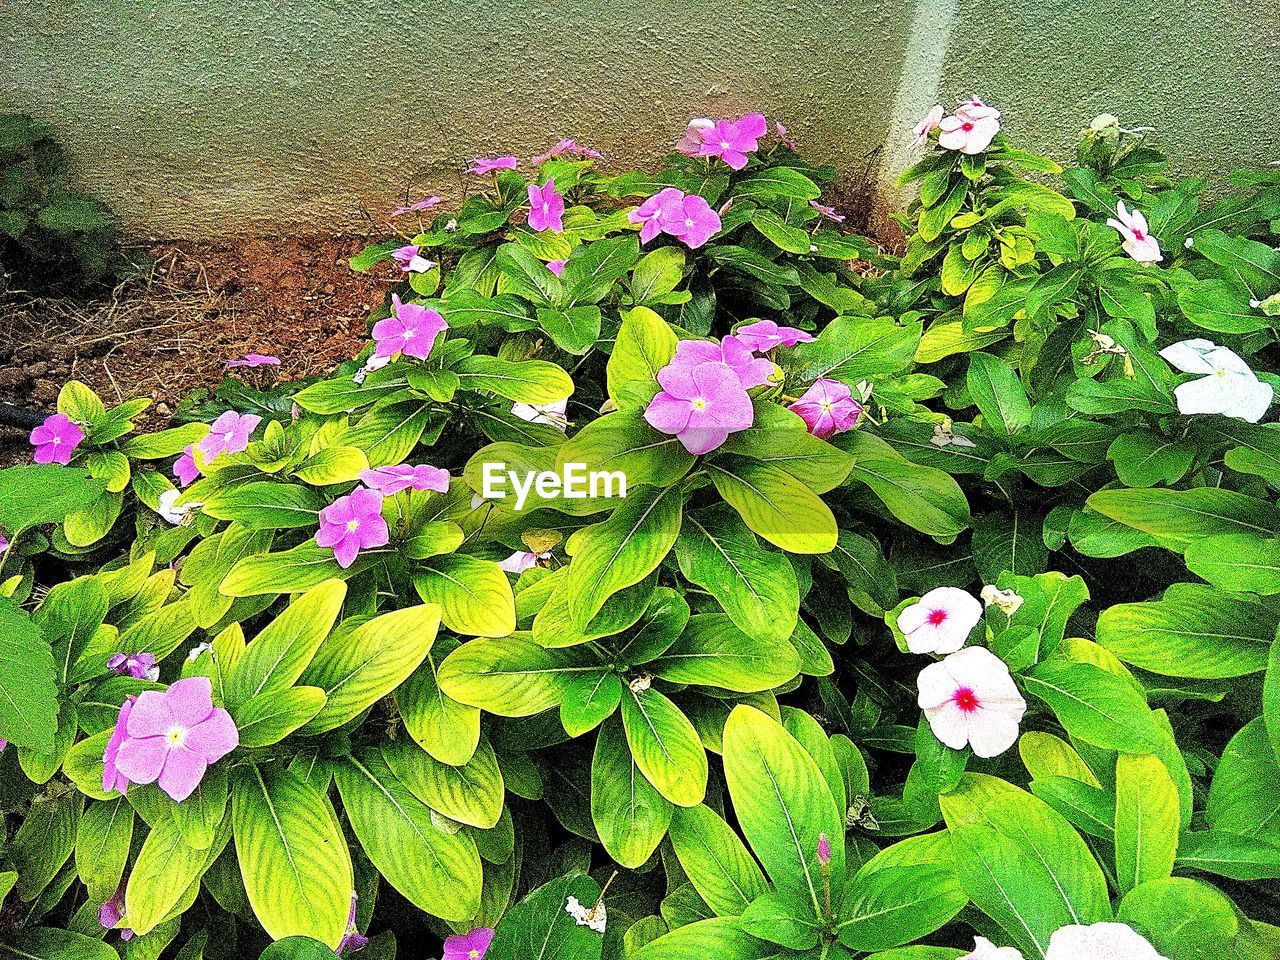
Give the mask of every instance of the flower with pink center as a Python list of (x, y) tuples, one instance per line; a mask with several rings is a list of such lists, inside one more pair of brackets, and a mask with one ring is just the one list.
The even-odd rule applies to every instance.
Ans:
[(684, 136), (677, 144), (675, 149), (680, 153), (692, 157), (696, 157), (700, 155), (706, 133), (715, 128), (716, 122), (708, 118), (692, 118), (688, 124)]
[(1016, 742), (1026, 703), (1016, 686), (1005, 663), (983, 646), (965, 648), (923, 668), (918, 678), (918, 703), (938, 740), (950, 748), (958, 750), (968, 745), (979, 758), (991, 758), (1004, 752)]
[(32, 430), (29, 439), (34, 448), (34, 461), (38, 464), (51, 464), (68, 465), (76, 449), (85, 437), (85, 431), (65, 414), (57, 413), (46, 418), (43, 423)]
[(976, 936), (974, 950), (958, 960), (1025, 960), (1018, 948), (1008, 947), (996, 947), (992, 942), (981, 936)]
[(794, 151), (800, 149), (795, 140), (790, 137), (787, 128), (782, 122), (779, 121), (774, 124), (774, 131), (781, 144)]
[(425, 464), (414, 465), (400, 464), (367, 469), (361, 472), (359, 478), (366, 486), (386, 496), (393, 496), (405, 490), (447, 492), (449, 485), (449, 475), (448, 471)]
[(210, 432), (196, 444), (206, 462), (210, 463), (223, 453), (236, 454), (248, 449), (250, 435), (262, 421), (262, 416), (254, 414), (241, 414), (235, 411), (226, 411), (218, 417), (210, 427)]
[(813, 342), (815, 337), (797, 328), (782, 326), (771, 320), (762, 320), (739, 328), (733, 335), (755, 353), (767, 353), (781, 346), (793, 346), (799, 343)]
[(118, 746), (114, 759), (115, 774), (133, 784), (157, 783), (160, 789), (176, 802), (184, 801), (198, 786), (208, 766), (231, 752), (240, 743), (236, 726), (227, 710), (213, 706), (211, 681), (208, 677), (194, 676), (177, 681), (163, 692), (149, 691), (140, 694), (124, 721), (126, 737)]
[(955, 150), (968, 155), (976, 155), (986, 149), (1000, 130), (999, 111), (975, 100), (958, 107), (956, 113), (939, 121), (938, 127), (940, 132), (937, 143), (944, 149)]
[(495, 931), (490, 928), (478, 928), (464, 935), (453, 935), (447, 938), (444, 945), (443, 960), (483, 960), (486, 953), (494, 937)]
[(124, 918), (126, 881), (122, 879), (117, 890), (110, 899), (99, 907), (98, 916), (100, 926), (105, 930), (113, 930), (119, 928), (121, 941), (128, 941), (134, 939), (135, 932), (127, 927), (120, 928), (119, 925)]
[(762, 114), (747, 114), (737, 121), (721, 121), (709, 130), (703, 131), (699, 155), (719, 158), (734, 170), (741, 170), (748, 164), (748, 155), (758, 150), (758, 139), (767, 132), (767, 121)]
[[(678, 367), (689, 368), (709, 363), (727, 367), (737, 375), (744, 389), (750, 389), (768, 383), (774, 371), (774, 364), (768, 359), (755, 357), (750, 346), (736, 335), (727, 335), (721, 342), (701, 340), (683, 340), (678, 342), (675, 354), (667, 369)], [(658, 378), (661, 384), (663, 373), (659, 373)]]
[(528, 220), (529, 226), (534, 231), (550, 230), (556, 233), (563, 233), (562, 218), (565, 206), (563, 197), (556, 191), (553, 177), (541, 187), (535, 184), (528, 184), (528, 194), (530, 209)]
[(401, 271), (405, 273), (425, 273), (436, 267), (436, 263), (420, 255), (420, 247), (415, 244), (410, 244), (391, 251), (391, 257), (400, 264)]
[(648, 198), (637, 208), (629, 212), (628, 221), (634, 224), (641, 224), (640, 239), (642, 244), (653, 239), (664, 230), (664, 207), (671, 204), (671, 210), (675, 210), (677, 204), (682, 204), (685, 196), (683, 192), (674, 187), (667, 187)]
[(902, 610), (897, 619), (897, 626), (906, 638), (908, 648), (912, 653), (925, 654), (933, 653), (948, 654), (960, 650), (974, 627), (982, 617), (983, 607), (979, 600), (960, 588), (947, 586), (936, 588), (928, 592), (916, 603)]
[(335, 955), (342, 956), (346, 951), (355, 952), (361, 950), (368, 945), (370, 939), (360, 933), (357, 926), (357, 895), (353, 892), (346, 931), (335, 951)]
[(823, 378), (814, 382), (802, 396), (787, 407), (799, 415), (806, 424), (810, 433), (820, 439), (826, 439), (838, 432), (844, 432), (855, 427), (863, 410), (863, 405), (853, 398), (851, 389), (844, 383), (831, 379)]
[(481, 175), (485, 175), (503, 170), (514, 170), (518, 168), (520, 162), (518, 157), (509, 155), (491, 158), (475, 158), (466, 172)]
[(593, 149), (578, 144), (572, 139), (563, 139), (559, 141), (544, 154), (532, 158), (530, 162), (535, 165), (539, 165), (554, 157), (565, 155), (579, 156), (588, 159), (603, 159), (603, 154)]
[(339, 566), (345, 569), (353, 564), (360, 550), (385, 546), (389, 541), (389, 530), (381, 511), (384, 497), (381, 492), (358, 486), (351, 494), (339, 498), (319, 512), (319, 529), (315, 538), (318, 546), (332, 549)]
[(1126, 253), (1135, 261), (1141, 263), (1158, 263), (1164, 259), (1157, 239), (1149, 234), (1147, 220), (1139, 210), (1127, 210), (1123, 201), (1117, 201), (1117, 218), (1109, 218), (1106, 223), (1117, 230), (1123, 239), (1122, 246)]
[(442, 198), (438, 196), (431, 196), (419, 200), (410, 204), (397, 206), (390, 213), (390, 217), (397, 217), (412, 212), (420, 212), (431, 208), (442, 202)]
[(837, 212), (833, 206), (821, 204), (816, 200), (811, 200), (810, 205), (820, 216), (834, 223), (844, 223), (845, 217)]
[(542, 560), (549, 560), (551, 556), (549, 552), (538, 554), (528, 551), (517, 551), (497, 564), (500, 569), (506, 572), (518, 575), (538, 564)]
[(250, 352), (239, 358), (230, 360), (225, 363), (227, 368), (245, 367), (252, 368), (263, 366), (279, 366), (282, 360), (275, 356)]
[(929, 134), (938, 129), (944, 116), (944, 108), (940, 105), (934, 105), (920, 120), (913, 129), (913, 139), (911, 144), (912, 148), (921, 148), (928, 142)]
[(548, 270), (558, 277), (562, 275), (564, 269), (567, 261), (562, 259), (547, 261), (547, 266)]
[(1117, 922), (1101, 922), (1088, 925), (1071, 924), (1060, 928), (1052, 934), (1046, 954), (1046, 960), (1166, 960), (1149, 941), (1126, 924)]
[(186, 486), (193, 482), (201, 473), (195, 462), (194, 455), (194, 444), (188, 444), (173, 465), (172, 472), (182, 486)]
[(704, 454), (721, 446), (731, 433), (751, 427), (754, 415), (751, 400), (736, 372), (723, 363), (705, 362), (692, 365), (673, 362), (658, 373), (658, 381), (664, 389), (653, 398), (644, 413), (645, 420), (658, 431), (676, 436), (689, 453)]
[(103, 791), (107, 793), (116, 792), (125, 795), (130, 781), (116, 769), (116, 763), (120, 747), (127, 740), (127, 726), (136, 698), (128, 695), (121, 706), (115, 726), (104, 751)]
[(109, 658), (106, 665), (109, 670), (120, 676), (129, 676), (137, 679), (146, 680), (154, 682), (158, 680), (159, 670), (155, 655), (146, 652), (134, 653), (122, 653), (115, 654)]
[(672, 199), (664, 203), (661, 214), (664, 232), (679, 239), (691, 249), (696, 249), (704, 244), (722, 228), (722, 222), (717, 212), (713, 210), (705, 199), (698, 195), (688, 195), (678, 200)]
[(377, 322), (371, 332), (376, 344), (374, 356), (378, 358), (389, 358), (399, 354), (418, 359), (428, 359), (438, 335), (449, 326), (438, 311), (418, 304), (402, 302), (397, 294), (392, 295), (392, 315)]

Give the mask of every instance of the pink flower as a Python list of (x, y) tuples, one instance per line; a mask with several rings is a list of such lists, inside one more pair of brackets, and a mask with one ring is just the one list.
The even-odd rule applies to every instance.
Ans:
[(530, 228), (535, 231), (551, 230), (556, 233), (563, 232), (562, 216), (565, 208), (563, 198), (555, 189), (554, 178), (550, 178), (540, 189), (536, 184), (529, 184), (528, 189), (530, 208), (528, 220)]
[(658, 373), (658, 380), (663, 389), (649, 404), (644, 415), (647, 422), (660, 432), (675, 435), (690, 453), (701, 454), (715, 449), (724, 443), (730, 433), (750, 427), (753, 421), (753, 410), (750, 398), (736, 372), (722, 363), (707, 362), (691, 365), (673, 362)]
[(911, 146), (915, 148), (923, 147), (928, 141), (929, 134), (939, 128), (944, 115), (944, 108), (940, 105), (935, 105), (920, 120), (913, 129), (913, 138)]
[(721, 229), (722, 223), (719, 216), (702, 196), (688, 195), (678, 199), (674, 197), (663, 203), (660, 216), (664, 232), (679, 239), (692, 249), (700, 247)]
[(1071, 924), (1060, 928), (1052, 934), (1046, 954), (1046, 960), (1166, 960), (1147, 940), (1126, 924), (1115, 922), (1101, 922), (1088, 925)]
[(429, 209), (440, 203), (442, 199), (438, 196), (431, 196), (420, 200), (411, 204), (398, 206), (393, 209), (390, 214), (391, 217), (397, 217), (410, 212), (418, 212)]
[(170, 798), (178, 802), (185, 800), (198, 786), (208, 766), (232, 751), (239, 743), (238, 732), (229, 712), (212, 704), (212, 686), (209, 677), (193, 676), (175, 682), (164, 692), (148, 691), (140, 694), (125, 722), (126, 739), (119, 745), (114, 764), (116, 773), (134, 784), (156, 783)]
[(552, 273), (558, 277), (562, 274), (566, 264), (566, 260), (552, 260), (547, 263), (547, 267)]
[(485, 955), (494, 936), (495, 931), (490, 928), (478, 928), (465, 935), (454, 935), (447, 938), (444, 945), (443, 960), (482, 960)]
[(939, 120), (938, 127), (941, 132), (938, 138), (938, 144), (945, 149), (956, 150), (968, 155), (980, 154), (991, 142), (1000, 130), (999, 111), (975, 99), (956, 108), (955, 115)]
[(374, 356), (391, 358), (398, 353), (418, 359), (427, 359), (439, 334), (449, 326), (438, 311), (416, 304), (402, 302), (397, 294), (392, 295), (392, 316), (379, 321), (374, 326), (372, 334), (376, 344)]
[(186, 486), (193, 482), (201, 473), (194, 460), (193, 444), (189, 444), (184, 448), (183, 452), (174, 463), (172, 470), (173, 474), (179, 481), (182, 486)]
[(1143, 214), (1137, 210), (1127, 210), (1122, 200), (1117, 202), (1117, 218), (1109, 218), (1106, 223), (1117, 230), (1123, 238), (1122, 247), (1131, 258), (1140, 263), (1157, 263), (1164, 259), (1157, 239), (1148, 233), (1148, 224)]
[(0, 554), (2, 554), (8, 550), (11, 544), (10, 540), (4, 533), (0, 533)]
[(46, 418), (42, 424), (33, 429), (30, 435), (30, 442), (34, 447), (34, 461), (38, 464), (56, 463), (62, 465), (68, 465), (75, 450), (85, 437), (85, 431), (65, 414), (57, 413)]
[(823, 378), (814, 382), (802, 396), (788, 407), (805, 421), (810, 433), (821, 439), (827, 439), (835, 433), (847, 431), (855, 426), (863, 410), (862, 404), (853, 399), (851, 389), (843, 383), (832, 379)]
[(502, 170), (513, 170), (519, 167), (519, 158), (509, 155), (492, 158), (475, 158), (471, 165), (466, 172), (483, 175)]
[(799, 150), (798, 144), (789, 136), (786, 126), (781, 122), (775, 122), (774, 128), (775, 134), (783, 145), (792, 150)]
[[(748, 389), (765, 384), (769, 381), (774, 369), (773, 363), (767, 359), (755, 357), (747, 343), (735, 335), (728, 335), (721, 342), (697, 340), (683, 340), (678, 342), (675, 355), (666, 370), (674, 367), (689, 368), (707, 363), (711, 363), (728, 367), (737, 375), (743, 388)], [(658, 378), (660, 383), (663, 377), (660, 371)]]
[[(125, 895), (126, 881), (122, 879), (117, 890), (111, 898), (100, 906), (98, 916), (100, 926), (106, 930), (115, 930), (124, 918)], [(126, 927), (120, 929), (120, 937), (122, 941), (129, 941), (135, 937), (134, 931)]]
[(695, 157), (700, 155), (700, 151), (704, 143), (704, 135), (716, 126), (716, 122), (708, 118), (694, 118), (689, 121), (684, 137), (676, 144), (676, 150), (686, 156)]
[(685, 194), (675, 187), (668, 187), (648, 198), (637, 208), (628, 214), (629, 223), (643, 224), (640, 233), (641, 244), (646, 243), (663, 231), (664, 227), (663, 215), (665, 206), (670, 205), (673, 211), (683, 202)]
[(747, 154), (758, 150), (758, 139), (764, 135), (767, 129), (767, 122), (762, 114), (749, 114), (736, 121), (722, 121), (710, 129), (703, 131), (699, 155), (718, 157), (734, 170), (742, 170), (748, 162)]
[(845, 217), (839, 214), (833, 206), (824, 205), (815, 200), (811, 200), (809, 205), (823, 217), (835, 223), (844, 223)]
[(531, 164), (540, 165), (553, 157), (560, 156), (566, 154), (575, 155), (590, 159), (603, 159), (603, 155), (593, 149), (578, 145), (574, 139), (562, 139), (545, 153), (531, 159)]
[(902, 610), (897, 619), (898, 630), (905, 636), (910, 652), (920, 654), (936, 653), (947, 654), (960, 650), (983, 613), (982, 603), (967, 592), (957, 587), (943, 586), (929, 591), (916, 603)]
[(233, 411), (226, 411), (217, 418), (211, 426), (210, 431), (196, 446), (204, 456), (206, 462), (211, 462), (223, 453), (234, 454), (242, 452), (248, 447), (250, 436), (262, 420), (261, 416), (254, 414), (243, 414)]
[(407, 273), (413, 272), (424, 273), (435, 267), (436, 263), (420, 255), (418, 245), (410, 244), (392, 251), (390, 256), (399, 263), (401, 271)]
[(763, 320), (738, 328), (734, 336), (751, 350), (757, 353), (766, 353), (780, 346), (793, 346), (798, 343), (813, 342), (815, 338), (809, 334), (796, 328), (781, 326), (771, 320)]
[(447, 492), (449, 485), (449, 475), (448, 471), (425, 464), (415, 465), (402, 464), (391, 466), (384, 466), (365, 470), (360, 473), (360, 480), (368, 487), (379, 492), (385, 496), (392, 496), (406, 490)]
[(829, 866), (831, 859), (831, 847), (829, 839), (825, 833), (820, 833), (817, 846), (817, 858), (820, 865), (824, 867)]
[(992, 942), (981, 936), (976, 936), (974, 950), (958, 960), (1025, 960), (1019, 949), (1011, 947), (996, 947)]
[(517, 575), (537, 564), (539, 560), (550, 559), (551, 553), (536, 554), (526, 551), (517, 551), (504, 560), (497, 563), (498, 567), (505, 572), (512, 573)]
[(256, 353), (248, 353), (241, 358), (230, 360), (226, 362), (226, 368), (245, 367), (255, 368), (261, 366), (281, 365), (280, 359), (274, 356)]
[(351, 494), (341, 497), (319, 512), (319, 529), (316, 536), (317, 546), (333, 548), (335, 557), (340, 567), (346, 569), (354, 562), (360, 550), (383, 546), (389, 542), (389, 532), (386, 522), (381, 515), (383, 493), (358, 486)]
[(1026, 705), (1005, 664), (985, 647), (976, 646), (964, 649), (924, 668), (918, 678), (918, 705), (922, 708), (934, 734), (944, 745), (958, 750), (969, 744), (977, 757), (988, 758), (1001, 754), (1016, 742)]
[(127, 724), (136, 698), (128, 696), (121, 706), (115, 726), (104, 751), (103, 791), (107, 793), (118, 792), (123, 795), (127, 793), (127, 787), (131, 781), (117, 770), (116, 763), (120, 747), (127, 740)]
[(109, 658), (106, 665), (109, 670), (120, 676), (130, 676), (136, 679), (148, 680), (153, 682), (159, 679), (159, 668), (154, 655), (146, 652), (140, 653), (118, 653)]
[(357, 896), (353, 891), (347, 929), (334, 953), (341, 957), (345, 951), (357, 952), (368, 945), (369, 939), (360, 933), (357, 927)]

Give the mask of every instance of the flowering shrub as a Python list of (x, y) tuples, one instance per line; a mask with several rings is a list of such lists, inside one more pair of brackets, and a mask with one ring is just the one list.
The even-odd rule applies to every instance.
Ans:
[[(976, 100), (922, 120), (900, 256), (844, 234), (822, 190), (833, 178), (760, 117), (695, 121), (659, 173), (602, 173), (596, 152), (564, 140), (541, 159), (481, 158), (470, 169), (484, 187), (451, 212), (429, 197), (392, 211), (398, 234), (352, 260), (393, 282), (364, 352), (326, 378), (264, 391), (232, 379), (177, 427), (136, 435), (137, 402), (110, 408), (74, 382), (32, 440), (37, 465), (0, 472), (0, 644), (5, 805), (23, 820), (4, 851), (5, 941), (36, 957), (160, 956), (377, 957), (434, 943), (449, 960), (763, 958), (1074, 960), (1276, 956), (1280, 906), (1264, 882), (1280, 878), (1280, 651), (1279, 434), (1272, 422), (1280, 175), (1238, 176), (1239, 193), (1203, 206), (1198, 181), (1170, 181), (1156, 152), (1107, 117), (1093, 123), (1070, 170), (1007, 144), (996, 109)], [(571, 483), (576, 467), (626, 488)], [(490, 490), (494, 467), (518, 496)]]

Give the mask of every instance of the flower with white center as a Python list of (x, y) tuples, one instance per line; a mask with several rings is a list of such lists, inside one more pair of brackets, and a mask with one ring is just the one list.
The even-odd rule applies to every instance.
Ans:
[(970, 953), (958, 959), (961, 960), (1024, 960), (1022, 953), (1014, 947), (996, 947), (992, 942), (981, 936), (976, 936), (974, 950)]
[(166, 490), (160, 495), (156, 510), (159, 515), (168, 522), (176, 526), (187, 522), (192, 511), (198, 510), (204, 504), (196, 502), (190, 502), (177, 507), (176, 502), (183, 493), (174, 487)]
[(986, 607), (996, 606), (1006, 617), (1012, 617), (1024, 602), (1023, 598), (1012, 589), (1002, 590), (994, 585), (988, 584), (983, 587), (980, 596)]
[(527, 551), (517, 551), (506, 559), (498, 563), (499, 568), (506, 572), (518, 574), (536, 565), (539, 560), (548, 560), (551, 556), (550, 552), (538, 554)]
[(1055, 931), (1051, 938), (1046, 954), (1046, 960), (1166, 960), (1146, 939), (1124, 923), (1112, 922), (1102, 922), (1089, 925), (1067, 925)]
[(566, 430), (568, 423), (566, 415), (567, 399), (562, 399), (549, 404), (535, 405), (516, 402), (512, 407), (512, 414), (518, 418), (527, 422), (549, 424), (562, 432)]
[(1155, 263), (1163, 260), (1159, 242), (1148, 233), (1149, 227), (1144, 215), (1138, 210), (1127, 210), (1122, 200), (1117, 203), (1117, 217), (1107, 219), (1107, 224), (1117, 230), (1123, 238), (1122, 247), (1131, 258), (1140, 263)]
[(910, 652), (923, 654), (932, 653), (948, 654), (960, 650), (973, 628), (982, 616), (983, 607), (970, 593), (955, 587), (939, 587), (926, 593), (918, 602), (902, 610), (897, 619), (897, 626), (906, 638)]
[(573, 917), (579, 926), (586, 926), (595, 931), (602, 934), (605, 932), (607, 919), (605, 906), (603, 900), (598, 901), (592, 908), (585, 908), (574, 896), (568, 896), (566, 904), (566, 912)]
[(1180, 385), (1174, 390), (1179, 410), (1183, 415), (1220, 414), (1256, 424), (1265, 415), (1272, 402), (1274, 392), (1272, 386), (1259, 380), (1243, 359), (1230, 350), (1205, 339), (1197, 338), (1176, 343), (1160, 351), (1160, 356), (1182, 372), (1204, 375)]
[(1026, 709), (1026, 702), (1018, 690), (1005, 663), (984, 647), (969, 647), (926, 667), (918, 676), (918, 702), (935, 736), (945, 745), (958, 750), (968, 745), (976, 756), (986, 758), (997, 756), (1013, 746), (1018, 737), (1020, 722)]

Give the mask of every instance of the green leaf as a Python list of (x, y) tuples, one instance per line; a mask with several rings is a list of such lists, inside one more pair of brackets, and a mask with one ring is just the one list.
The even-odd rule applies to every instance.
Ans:
[(335, 949), (346, 932), (354, 881), (350, 855), (333, 810), (326, 797), (305, 781), (274, 764), (262, 768), (252, 767), (236, 782), (232, 796), (235, 845), (247, 896), (260, 923), (273, 940), (295, 935), (310, 936)]
[(1280, 534), (1280, 510), (1267, 501), (1225, 489), (1200, 487), (1187, 490), (1151, 489), (1114, 489), (1098, 491), (1087, 498), (1087, 506), (1097, 512), (1157, 538), (1172, 549), (1184, 549), (1197, 539), (1220, 534), (1250, 533), (1265, 537)]
[(1142, 931), (1161, 955), (1180, 960), (1215, 960), (1236, 951), (1233, 944), (1240, 929), (1238, 909), (1224, 894), (1207, 884), (1187, 878), (1165, 878), (1149, 882), (1128, 893), (1119, 905), (1119, 919)]
[(1177, 851), (1180, 817), (1178, 792), (1164, 764), (1154, 755), (1120, 754), (1117, 759), (1115, 832), (1116, 876), (1121, 893), (1125, 893), (1149, 881), (1166, 879), (1171, 875)]
[(1060, 659), (1050, 659), (1041, 663), (1023, 677), (1027, 690), (1049, 704), (1069, 734), (1099, 747), (1135, 752), (1148, 752), (1155, 749), (1159, 737), (1153, 716), (1141, 692), (1127, 680), (1097, 666)]
[(283, 552), (250, 555), (237, 560), (219, 587), (220, 594), (230, 597), (244, 597), (286, 593), (299, 593), (333, 578), (349, 579), (376, 562), (377, 554), (360, 556), (351, 567), (344, 569), (337, 564), (332, 549), (322, 548), (309, 541)]
[(46, 753), (54, 751), (58, 710), (57, 693), (55, 685), (56, 667), (48, 640), (32, 622), (28, 614), (7, 598), (0, 598), (0, 737), (22, 746)]
[(867, 951), (882, 950), (908, 943), (928, 935), (949, 922), (967, 902), (968, 898), (961, 888), (950, 860), (941, 862), (922, 862), (906, 866), (886, 866), (870, 871), (861, 871), (849, 885), (837, 927), (840, 942), (854, 950)]
[(674, 703), (655, 688), (637, 689), (630, 687), (622, 695), (622, 720), (631, 753), (643, 774), (662, 796), (677, 806), (690, 807), (700, 803), (705, 796), (708, 773), (706, 753), (693, 725)]
[(439, 687), (437, 662), (457, 647), (457, 642), (439, 637), (436, 645), (423, 662), (394, 693), (400, 716), (413, 739), (440, 762), (458, 765), (467, 762), (477, 749), (480, 733), (480, 712), (477, 708), (463, 704), (446, 695)]
[(537, 313), (538, 323), (558, 347), (568, 353), (581, 356), (589, 352), (600, 338), (602, 316), (600, 308), (592, 305), (584, 305), (562, 310), (551, 308), (538, 308)]
[(820, 930), (816, 921), (797, 920), (792, 914), (791, 906), (783, 895), (775, 891), (767, 891), (749, 905), (739, 920), (744, 931), (761, 939), (797, 950), (810, 950), (817, 946)]
[(779, 198), (808, 202), (820, 196), (821, 190), (813, 181), (798, 171), (788, 167), (771, 167), (760, 172), (741, 178), (734, 186), (735, 196), (739, 198), (756, 198), (768, 200)]
[(504, 782), (494, 750), (483, 738), (472, 757), (463, 765), (453, 766), (437, 761), (415, 744), (402, 740), (384, 744), (382, 754), (388, 765), (404, 785), (427, 806), (455, 821), (484, 830), (492, 829), (498, 822), (503, 810)]
[(1001, 436), (1010, 437), (1029, 429), (1031, 423), (1031, 407), (1027, 394), (1012, 366), (1006, 361), (986, 353), (974, 353), (970, 357), (967, 381), (968, 391), (981, 412), (988, 427)]
[(323, 707), (327, 699), (324, 691), (318, 688), (305, 686), (267, 692), (249, 699), (233, 713), (239, 732), (241, 747), (263, 747), (275, 744), (313, 719)]
[(675, 807), (657, 791), (640, 771), (629, 749), (621, 721), (609, 720), (601, 729), (596, 743), (591, 772), (591, 816), (606, 852), (620, 865), (635, 869), (648, 861), (666, 833)]
[(1210, 829), (1181, 834), (1175, 866), (1179, 869), (1195, 869), (1242, 881), (1280, 879), (1280, 843), (1269, 843), (1256, 837), (1248, 837), (1222, 830)]
[(1274, 786), (1280, 781), (1280, 764), (1272, 748), (1263, 719), (1257, 718), (1244, 726), (1229, 742), (1214, 773), (1204, 814), (1206, 822), (1214, 829), (1262, 839), (1270, 843), (1280, 843), (1280, 793)]
[(555, 466), (557, 471), (563, 476), (569, 463), (582, 464), (591, 472), (616, 471), (625, 475), (628, 490), (640, 485), (669, 486), (685, 476), (695, 461), (676, 437), (659, 433), (645, 422), (642, 415), (638, 411), (611, 413), (589, 423), (556, 451)]
[(326, 946), (315, 940), (307, 937), (287, 937), (268, 946), (260, 956), (258, 960), (335, 960), (336, 954)]
[(592, 909), (600, 895), (600, 886), (584, 874), (572, 873), (539, 887), (510, 909), (497, 929), (484, 960), (600, 960), (604, 938), (586, 925), (581, 925), (565, 909), (569, 896), (574, 897), (585, 909)]
[(798, 345), (795, 350), (795, 358), (798, 365), (797, 379), (805, 383), (825, 377), (835, 379), (855, 388), (860, 380), (886, 378), (905, 371), (909, 368), (921, 341), (923, 327), (919, 322), (903, 326), (886, 317), (873, 319), (859, 316), (836, 317), (825, 327), (814, 342)]
[[(686, 261), (686, 253), (677, 246), (659, 247), (644, 255), (636, 265), (632, 273), (631, 286), (632, 295), (637, 305), (657, 301), (675, 289), (681, 282)], [(613, 356), (617, 355), (617, 350), (622, 341), (621, 330), (619, 339), (615, 344)], [(671, 340), (672, 350), (675, 342), (673, 335)], [(612, 385), (609, 393), (613, 395)]]
[(653, 664), (654, 674), (671, 683), (713, 687), (744, 693), (755, 693), (774, 688), (794, 678), (800, 671), (800, 659), (788, 642), (745, 633), (736, 627), (729, 617), (721, 614), (700, 614), (692, 617), (677, 641)]
[(23, 930), (15, 930), (6, 935), (6, 939), (0, 942), (0, 960), (119, 960), (119, 956), (114, 949), (101, 941), (70, 930), (36, 927)]
[[(676, 350), (677, 336), (664, 319), (647, 307), (637, 307), (623, 313), (623, 320), (607, 366), (606, 376), (609, 396), (618, 404), (624, 387), (633, 383), (644, 385), (655, 384), (657, 373), (670, 362)], [(648, 255), (637, 269), (635, 283), (639, 283), (640, 270), (649, 259), (664, 251), (677, 248), (663, 248)], [(682, 263), (685, 254), (679, 252)]]
[(84, 468), (50, 465), (9, 467), (0, 471), (0, 526), (11, 536), (36, 526), (63, 521), (69, 513), (87, 507), (99, 499), (105, 488), (105, 481), (93, 478)]
[(250, 529), (274, 529), (298, 527), (314, 527), (318, 522), (319, 511), (329, 503), (320, 492), (304, 486), (273, 481), (259, 481), (227, 488), (213, 495), (204, 503), (204, 513), (217, 519), (238, 521)]
[(73, 852), (84, 798), (70, 791), (65, 795), (32, 804), (5, 852), (4, 870), (17, 870), (18, 876), (14, 891), (23, 903), (30, 903), (50, 885)]
[(739, 917), (733, 916), (711, 918), (684, 925), (645, 945), (629, 960), (687, 960), (698, 957), (713, 957), (717, 960), (771, 960), (779, 955), (778, 947), (751, 935), (741, 928)]
[(488, 356), (476, 355), (461, 360), (454, 368), (462, 389), (488, 391), (506, 399), (521, 403), (543, 405), (567, 398), (574, 390), (573, 382), (567, 373), (556, 364), (540, 360), (510, 361)]
[(500, 716), (522, 717), (535, 715), (558, 704), (578, 676), (601, 671), (596, 656), (580, 648), (546, 649), (529, 639), (527, 635), (515, 634), (501, 640), (474, 640), (464, 644), (448, 656), (440, 666), (438, 678), (441, 691), (455, 700)]
[(514, 598), (509, 580), (495, 562), (460, 554), (431, 557), (414, 574), (414, 585), (418, 595), (426, 602), (440, 605), (442, 621), (448, 629), (463, 635), (494, 637), (504, 636), (512, 632), (516, 626)]
[(1221, 589), (1232, 592), (1248, 592), (1267, 596), (1280, 594), (1280, 539), (1271, 538), (1265, 539), (1253, 534), (1226, 534), (1198, 539), (1189, 544), (1184, 553), (1187, 569)]
[(79, 826), (75, 849), (75, 859), (78, 875), (86, 887), (89, 899), (96, 903), (104, 903), (113, 896), (120, 884), (129, 855), (134, 826), (134, 811), (125, 798), (117, 797), (111, 800), (87, 804)]
[(703, 804), (693, 807), (676, 809), (670, 824), (670, 836), (674, 849), (682, 867), (700, 896), (718, 916), (738, 916), (768, 888), (759, 866), (733, 830), (715, 811)]
[(855, 461), (847, 486), (863, 485), (870, 489), (892, 515), (914, 529), (940, 539), (953, 539), (970, 524), (969, 505), (958, 483), (944, 471), (916, 464), (907, 460), (884, 441), (864, 431), (849, 431), (837, 439), (837, 445), (853, 456)]
[(640, 257), (640, 239), (632, 233), (579, 245), (566, 260), (560, 279), (564, 287), (565, 305), (570, 309), (580, 304), (595, 304), (604, 298), (616, 282), (630, 271)]
[(802, 554), (826, 553), (835, 547), (838, 531), (834, 516), (826, 505), (810, 488), (779, 468), (738, 456), (726, 455), (705, 464), (717, 489), (753, 532), (787, 552)]
[(200, 877), (225, 846), (230, 837), (231, 824), (228, 820), (219, 831), (219, 837), (208, 849), (197, 849), (189, 845), (172, 819), (162, 819), (153, 824), (130, 872), (125, 894), (125, 912), (131, 929), (141, 936), (147, 934), (163, 921), (178, 904), (190, 885)]

